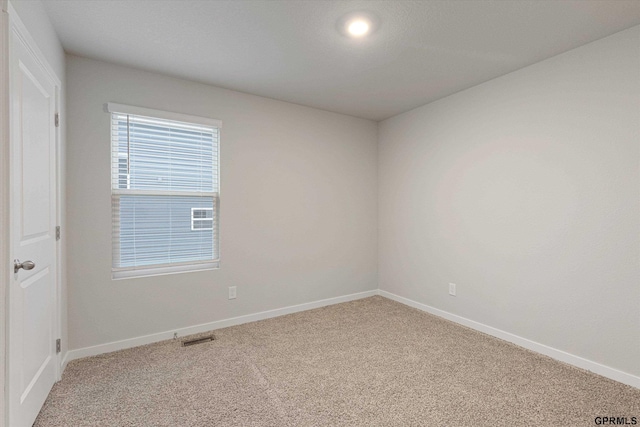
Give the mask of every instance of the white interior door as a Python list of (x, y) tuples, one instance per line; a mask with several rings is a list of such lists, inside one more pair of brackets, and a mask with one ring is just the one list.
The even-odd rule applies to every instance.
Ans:
[(9, 426), (14, 427), (31, 426), (58, 376), (58, 359), (56, 351), (57, 323), (56, 196), (56, 136), (54, 119), (56, 111), (56, 85), (24, 37), (12, 26), (10, 44), (10, 175), (11, 182), (10, 225), (12, 258), (20, 260), (24, 268), (16, 269), (10, 282), (9, 297)]

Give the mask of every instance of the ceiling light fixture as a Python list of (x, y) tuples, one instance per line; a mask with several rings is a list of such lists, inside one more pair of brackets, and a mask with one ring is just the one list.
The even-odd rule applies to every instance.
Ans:
[(357, 37), (361, 37), (365, 35), (369, 32), (370, 28), (370, 24), (362, 19), (355, 19), (349, 23), (347, 29), (348, 33), (352, 36)]
[(339, 32), (348, 37), (353, 38), (363, 38), (374, 33), (378, 29), (380, 22), (376, 15), (370, 12), (362, 11), (355, 12), (352, 12), (345, 15), (340, 18), (337, 23), (337, 28)]

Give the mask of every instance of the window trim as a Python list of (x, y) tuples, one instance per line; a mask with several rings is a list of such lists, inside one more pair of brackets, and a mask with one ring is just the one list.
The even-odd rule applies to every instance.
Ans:
[(216, 260), (212, 260), (199, 262), (190, 262), (167, 264), (152, 265), (130, 268), (112, 268), (112, 280), (135, 278), (164, 275), (171, 274), (220, 269), (220, 259)]
[[(161, 193), (168, 195), (195, 195), (200, 196), (204, 195), (214, 198), (214, 206), (213, 210), (218, 219), (215, 225), (212, 217), (212, 230), (217, 236), (217, 259), (202, 261), (191, 261), (178, 263), (147, 265), (135, 267), (112, 267), (112, 280), (129, 279), (171, 274), (219, 269), (221, 256), (219, 223), (220, 213), (220, 187), (217, 192), (182, 192), (146, 190), (115, 189), (111, 186), (111, 197), (121, 195), (145, 194), (154, 195)], [(110, 114), (110, 124), (112, 114), (125, 114), (150, 117), (160, 119), (210, 126), (218, 129), (217, 156), (220, 160), (220, 145), (222, 124), (221, 120), (205, 117), (140, 107), (109, 102), (104, 105), (104, 110)], [(218, 162), (217, 173), (218, 183), (220, 182), (221, 170), (220, 162)], [(127, 176), (127, 188), (131, 177)]]
[(222, 121), (206, 117), (189, 115), (180, 113), (157, 110), (142, 107), (119, 104), (111, 102), (106, 103), (106, 112), (111, 113), (117, 113), (142, 116), (191, 123), (205, 125), (222, 129)]

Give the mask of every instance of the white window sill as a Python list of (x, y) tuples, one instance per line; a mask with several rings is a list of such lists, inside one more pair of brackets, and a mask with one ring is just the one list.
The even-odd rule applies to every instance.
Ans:
[(112, 280), (116, 280), (136, 278), (167, 275), (190, 272), (213, 270), (220, 269), (220, 261), (213, 261), (211, 262), (192, 264), (184, 264), (164, 266), (139, 267), (134, 269), (112, 270)]

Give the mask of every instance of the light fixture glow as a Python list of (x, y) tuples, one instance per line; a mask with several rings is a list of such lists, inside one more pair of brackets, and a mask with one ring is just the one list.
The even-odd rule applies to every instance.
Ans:
[(381, 23), (377, 15), (369, 11), (363, 10), (359, 10), (350, 12), (339, 18), (336, 22), (336, 30), (342, 35), (348, 38), (359, 39), (362, 41), (375, 33), (380, 29)]
[(369, 23), (361, 19), (357, 19), (352, 21), (348, 25), (347, 30), (349, 34), (355, 37), (360, 37), (365, 35), (369, 32), (370, 28)]

